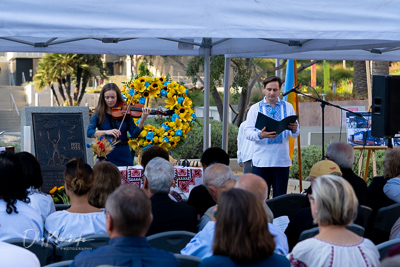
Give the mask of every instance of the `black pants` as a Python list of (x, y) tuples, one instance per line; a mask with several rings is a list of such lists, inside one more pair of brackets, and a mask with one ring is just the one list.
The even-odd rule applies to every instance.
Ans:
[(272, 184), (273, 192), (273, 197), (276, 197), (287, 193), (287, 189), (289, 176), (289, 167), (259, 167), (253, 166), (253, 173), (260, 176), (261, 177), (265, 180), (268, 186), (268, 197), (269, 199), (270, 190)]

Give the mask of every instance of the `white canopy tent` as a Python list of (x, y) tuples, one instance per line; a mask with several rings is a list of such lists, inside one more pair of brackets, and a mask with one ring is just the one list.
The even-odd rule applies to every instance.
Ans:
[[(279, 1), (267, 0), (234, 0), (230, 1), (198, 0), (187, 1), (183, 0), (163, 1), (158, 0), (138, 1), (126, 0), (114, 1), (94, 0), (58, 2), (45, 0), (35, 2), (24, 0), (0, 1), (0, 52), (29, 52), (115, 54), (168, 55), (205, 56), (205, 91), (204, 112), (208, 115), (209, 105), (209, 55), (227, 55), (226, 65), (230, 63), (228, 57), (254, 57), (316, 59), (400, 60), (400, 52), (396, 52), (400, 45), (400, 17), (398, 13), (400, 5), (399, 1), (387, 1), (365, 0), (344, 1), (306, 0), (302, 1), (284, 0)], [(209, 118), (204, 116), (204, 150), (209, 142), (208, 131)], [(223, 137), (227, 136), (227, 120), (225, 120)], [(226, 116), (228, 108), (227, 99), (223, 99)], [(226, 138), (222, 146), (227, 147)], [(230, 74), (227, 67), (225, 76)]]

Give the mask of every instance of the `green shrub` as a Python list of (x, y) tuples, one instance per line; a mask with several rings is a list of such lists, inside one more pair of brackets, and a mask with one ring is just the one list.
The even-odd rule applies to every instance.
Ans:
[[(194, 123), (192, 131), (188, 132), (187, 138), (180, 141), (177, 146), (169, 151), (171, 156), (176, 159), (194, 159), (201, 158), (203, 151), (203, 119), (196, 119)], [(210, 120), (211, 128), (211, 147), (222, 147), (222, 122)], [(237, 146), (237, 141), (238, 127), (230, 124), (228, 134), (228, 153), (230, 158), (236, 158)]]
[(4, 147), (9, 146), (15, 147), (14, 148), (15, 153), (17, 153), (21, 151), (21, 146), (20, 142), (6, 142), (0, 141), (0, 147)]

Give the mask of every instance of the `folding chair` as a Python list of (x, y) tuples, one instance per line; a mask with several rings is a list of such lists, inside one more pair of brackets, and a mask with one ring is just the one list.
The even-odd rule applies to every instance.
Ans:
[(374, 225), (371, 236), (371, 240), (376, 244), (379, 244), (389, 240), (390, 233), (391, 229), (396, 221), (400, 216), (400, 202), (392, 205), (385, 207), (379, 209), (376, 216)]
[(196, 234), (191, 232), (185, 231), (167, 231), (169, 232), (164, 232), (152, 235), (147, 237), (148, 242), (151, 246), (156, 248), (165, 250), (173, 253), (177, 253), (179, 254), (182, 249), (186, 246), (195, 235)]
[(197, 257), (186, 255), (178, 254), (174, 254), (174, 255), (177, 259), (179, 262), (181, 267), (195, 267), (199, 266), (200, 263), (202, 259)]
[(306, 195), (302, 194), (295, 193), (291, 193), (291, 194), (282, 195), (272, 199), (268, 199), (266, 202), (268, 206), (271, 210), (272, 211), (275, 218), (278, 217), (286, 215), (290, 217), (293, 214), (298, 210), (302, 208), (307, 207), (308, 201)]
[(366, 230), (372, 222), (371, 223), (371, 218), (373, 211), (370, 207), (362, 205), (361, 206), (362, 216), (363, 216), (364, 224), (363, 226)]
[(110, 239), (109, 236), (104, 234), (105, 235), (90, 235), (82, 237), (82, 240), (78, 240), (71, 242), (66, 242), (58, 244), (55, 249), (55, 260), (56, 262), (60, 261), (73, 260), (75, 256), (79, 254), (82, 250), (93, 250), (108, 244)]
[(13, 239), (5, 240), (4, 242), (18, 246), (26, 249), (30, 251), (36, 255), (39, 260), (41, 265), (45, 265), (51, 263), (53, 255), (54, 250), (53, 245), (44, 242), (31, 240), (32, 239), (14, 238)]
[(376, 246), (379, 252), (380, 256), (380, 260), (384, 259), (386, 256), (386, 255), (390, 248), (391, 248), (399, 244), (400, 244), (400, 239), (392, 239), (394, 240), (390, 240), (377, 245), (378, 246)]
[[(304, 240), (315, 236), (319, 233), (319, 229), (318, 227), (314, 227), (314, 228), (306, 230), (301, 233), (299, 238), (299, 242)], [(349, 230), (360, 236), (363, 236), (365, 231), (365, 230), (363, 227), (356, 224), (352, 224), (345, 227)]]
[(67, 204), (55, 204), (55, 207), (56, 211), (60, 211), (65, 210), (69, 208), (70, 208), (71, 205)]

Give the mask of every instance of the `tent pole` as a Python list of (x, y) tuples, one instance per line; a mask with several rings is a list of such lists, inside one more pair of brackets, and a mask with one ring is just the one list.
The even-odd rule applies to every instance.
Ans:
[(229, 121), (228, 115), (229, 113), (229, 98), (230, 92), (229, 88), (230, 86), (229, 82), (230, 72), (230, 58), (225, 57), (224, 74), (224, 88), (223, 109), (223, 119), (222, 140), (222, 149), (226, 151), (228, 154), (228, 141)]
[(208, 148), (210, 143), (209, 128), (209, 110), (210, 88), (210, 57), (211, 49), (210, 45), (211, 41), (209, 38), (205, 38), (204, 40), (203, 38), (203, 44), (205, 45), (204, 50), (204, 113), (203, 115), (204, 119), (203, 146), (203, 151), (204, 151)]

